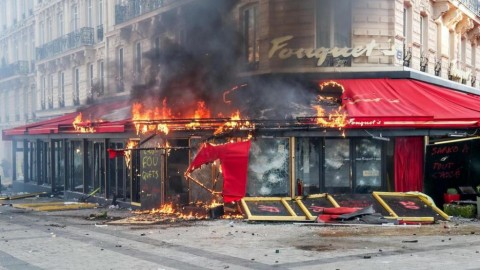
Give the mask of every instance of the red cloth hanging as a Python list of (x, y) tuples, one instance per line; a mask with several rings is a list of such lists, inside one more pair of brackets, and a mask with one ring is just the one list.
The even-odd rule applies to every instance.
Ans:
[(218, 159), (220, 160), (223, 177), (223, 191), (222, 191), (224, 202), (227, 203), (239, 200), (245, 196), (247, 179), (248, 161), (251, 142), (246, 140), (245, 142), (229, 143), (216, 146), (206, 143), (202, 146), (187, 170), (186, 173), (189, 173), (198, 168), (204, 164), (212, 162)]
[(423, 137), (397, 137), (395, 140), (395, 159), (394, 157), (395, 192), (402, 192), (417, 191), (422, 192), (423, 188), (423, 176), (424, 142)]
[(126, 151), (122, 150), (109, 149), (111, 148), (107, 149), (107, 150), (109, 154), (109, 158), (112, 159), (117, 158), (115, 157), (120, 157), (125, 156), (125, 152)]

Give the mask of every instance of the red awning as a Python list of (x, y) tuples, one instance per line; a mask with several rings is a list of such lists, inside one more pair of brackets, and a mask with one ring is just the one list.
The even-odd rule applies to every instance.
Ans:
[(95, 133), (116, 133), (125, 131), (125, 125), (129, 122), (131, 117), (130, 110), (130, 104), (128, 100), (123, 100), (93, 105), (79, 110), (76, 112), (70, 113), (47, 120), (41, 121), (26, 125), (4, 130), (3, 133), (3, 139), (8, 139), (12, 136), (19, 135), (33, 135), (63, 133), (74, 133), (76, 132), (73, 127), (73, 120), (82, 112), (82, 119), (91, 121), (91, 126), (95, 129)]
[(461, 92), (427, 83), (409, 79), (347, 79), (335, 81), (344, 86), (345, 91), (342, 96), (342, 101), (348, 115), (347, 119), (349, 128), (390, 127), (459, 128), (479, 127), (480, 117), (480, 96)]

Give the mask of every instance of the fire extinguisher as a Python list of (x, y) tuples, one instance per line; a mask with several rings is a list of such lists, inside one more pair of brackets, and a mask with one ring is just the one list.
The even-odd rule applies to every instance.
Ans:
[(297, 179), (297, 196), (303, 196), (303, 181), (299, 179)]

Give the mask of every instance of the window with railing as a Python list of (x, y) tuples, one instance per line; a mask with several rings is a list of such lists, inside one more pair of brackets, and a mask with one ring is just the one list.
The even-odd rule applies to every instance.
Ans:
[(176, 1), (177, 0), (127, 0), (121, 2), (123, 3), (115, 5), (115, 24), (119, 24), (144, 14), (155, 10)]
[(29, 68), (28, 61), (16, 61), (16, 62), (6, 65), (0, 65), (0, 79), (4, 79), (9, 77), (28, 74), (29, 70)]
[(460, 4), (461, 3), (471, 11), (477, 15), (478, 16), (480, 16), (479, 7), (478, 1), (476, 0), (459, 0)]
[(57, 55), (70, 50), (83, 46), (89, 46), (94, 44), (94, 28), (88, 27), (84, 27), (76, 31), (71, 32), (63, 36), (49, 42), (40, 47), (36, 47), (36, 59), (40, 60)]

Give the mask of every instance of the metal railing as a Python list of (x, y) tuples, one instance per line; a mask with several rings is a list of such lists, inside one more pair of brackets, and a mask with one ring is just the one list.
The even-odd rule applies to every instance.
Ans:
[(67, 51), (73, 49), (83, 46), (94, 45), (94, 28), (90, 27), (83, 27), (76, 31), (67, 34), (61, 37), (47, 43), (40, 47), (36, 48), (36, 60), (42, 60), (46, 58), (54, 56)]
[(477, 0), (459, 0), (459, 2), (465, 6), (465, 7), (471, 11), (477, 15), (475, 16), (480, 16), (480, 13), (478, 4)]
[(115, 24), (119, 24), (127, 21), (134, 18), (146, 13), (150, 12), (161, 7), (163, 7), (175, 1), (176, 0), (129, 0), (124, 3), (116, 5), (115, 8)]
[(4, 79), (12, 76), (21, 75), (25, 75), (29, 73), (29, 62), (27, 61), (18, 61), (4, 66), (0, 66), (0, 79)]

